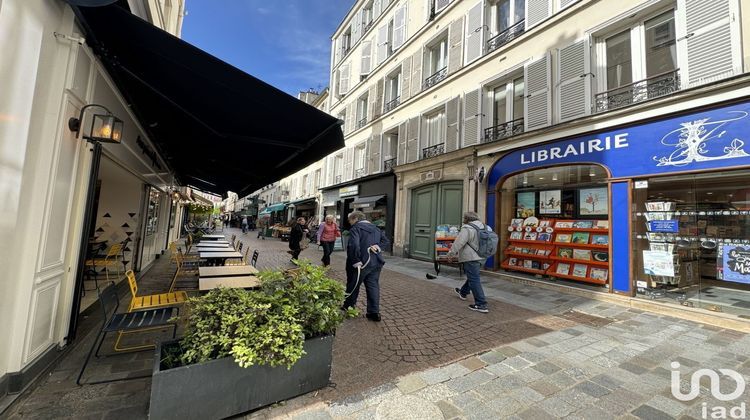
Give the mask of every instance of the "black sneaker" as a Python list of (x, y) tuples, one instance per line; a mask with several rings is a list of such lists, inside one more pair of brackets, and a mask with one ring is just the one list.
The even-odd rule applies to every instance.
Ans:
[(379, 313), (368, 313), (367, 315), (366, 313), (366, 318), (371, 321), (378, 322), (382, 321), (381, 320), (381, 317)]
[(456, 293), (461, 300), (466, 300), (466, 295), (463, 295), (460, 290), (462, 289), (458, 288), (454, 288), (455, 293)]
[(488, 313), (489, 311), (487, 307), (485, 306), (481, 306), (474, 304), (470, 305), (469, 304), (469, 308), (474, 311), (476, 311), (482, 313)]

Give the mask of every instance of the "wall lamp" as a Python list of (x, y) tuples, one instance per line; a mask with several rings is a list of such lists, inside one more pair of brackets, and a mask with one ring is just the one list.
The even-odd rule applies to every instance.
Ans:
[(114, 116), (106, 107), (96, 104), (89, 104), (82, 108), (78, 118), (73, 117), (68, 120), (68, 127), (71, 131), (76, 133), (76, 139), (81, 135), (81, 124), (83, 120), (84, 113), (88, 108), (95, 107), (99, 107), (106, 111), (106, 114), (94, 114), (92, 120), (91, 129), (88, 135), (84, 134), (82, 138), (92, 143), (98, 142), (101, 143), (121, 143), (122, 137), (123, 121)]

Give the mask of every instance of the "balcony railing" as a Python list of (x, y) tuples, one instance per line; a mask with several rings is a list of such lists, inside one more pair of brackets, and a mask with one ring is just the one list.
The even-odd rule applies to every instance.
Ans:
[(383, 112), (386, 113), (396, 108), (400, 103), (400, 96), (399, 96), (394, 99), (386, 103), (385, 103)]
[(367, 117), (366, 117), (359, 120), (356, 125), (357, 129), (364, 127), (367, 123)]
[(338, 184), (341, 183), (342, 179), (342, 175), (336, 175), (334, 178), (334, 184)]
[(364, 34), (373, 26), (374, 22), (372, 19), (369, 23), (363, 25), (362, 32), (362, 34)]
[(486, 143), (492, 142), (507, 138), (520, 134), (524, 132), (524, 121), (523, 117), (518, 119), (514, 120), (485, 129), (484, 134), (483, 142)]
[(510, 27), (487, 41), (486, 53), (489, 53), (513, 40), (525, 32), (525, 20), (521, 20)]
[(423, 85), (423, 90), (431, 87), (443, 80), (447, 77), (447, 67), (445, 67), (435, 73), (424, 80)]
[(445, 149), (445, 143), (441, 143), (436, 145), (428, 147), (423, 149), (422, 154), (422, 159), (426, 159), (430, 158), (435, 157), (444, 153)]
[(384, 172), (392, 172), (397, 163), (397, 158), (393, 158), (384, 161)]
[(636, 103), (672, 94), (680, 89), (679, 69), (664, 73), (627, 85), (606, 91), (595, 96), (595, 112), (602, 112), (627, 106)]
[(356, 169), (354, 174), (355, 178), (365, 177), (365, 169), (363, 168), (358, 168), (360, 169)]

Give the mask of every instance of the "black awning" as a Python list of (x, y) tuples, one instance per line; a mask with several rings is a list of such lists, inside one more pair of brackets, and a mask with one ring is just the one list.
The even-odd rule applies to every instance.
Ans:
[(299, 200), (295, 201), (291, 201), (293, 202), (289, 203), (295, 206), (299, 206), (304, 204), (308, 204), (315, 203), (316, 199), (317, 198), (306, 198), (304, 199)]
[(345, 146), (339, 120), (273, 87), (135, 16), (114, 4), (101, 7), (73, 7), (87, 34), (87, 41), (99, 57), (152, 140), (175, 171), (181, 182), (220, 194), (233, 191), (242, 196), (313, 163)]
[(351, 208), (357, 208), (374, 207), (377, 202), (385, 198), (385, 195), (378, 195), (376, 196), (369, 196), (359, 197), (354, 200), (351, 204)]

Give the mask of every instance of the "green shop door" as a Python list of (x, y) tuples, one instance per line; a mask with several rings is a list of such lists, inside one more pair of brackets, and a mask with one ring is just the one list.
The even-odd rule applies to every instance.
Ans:
[(434, 237), (436, 226), (440, 224), (451, 224), (458, 225), (461, 221), (461, 213), (463, 198), (462, 182), (458, 181), (425, 186), (414, 190), (412, 197), (410, 248), (410, 256), (417, 259), (434, 260)]

